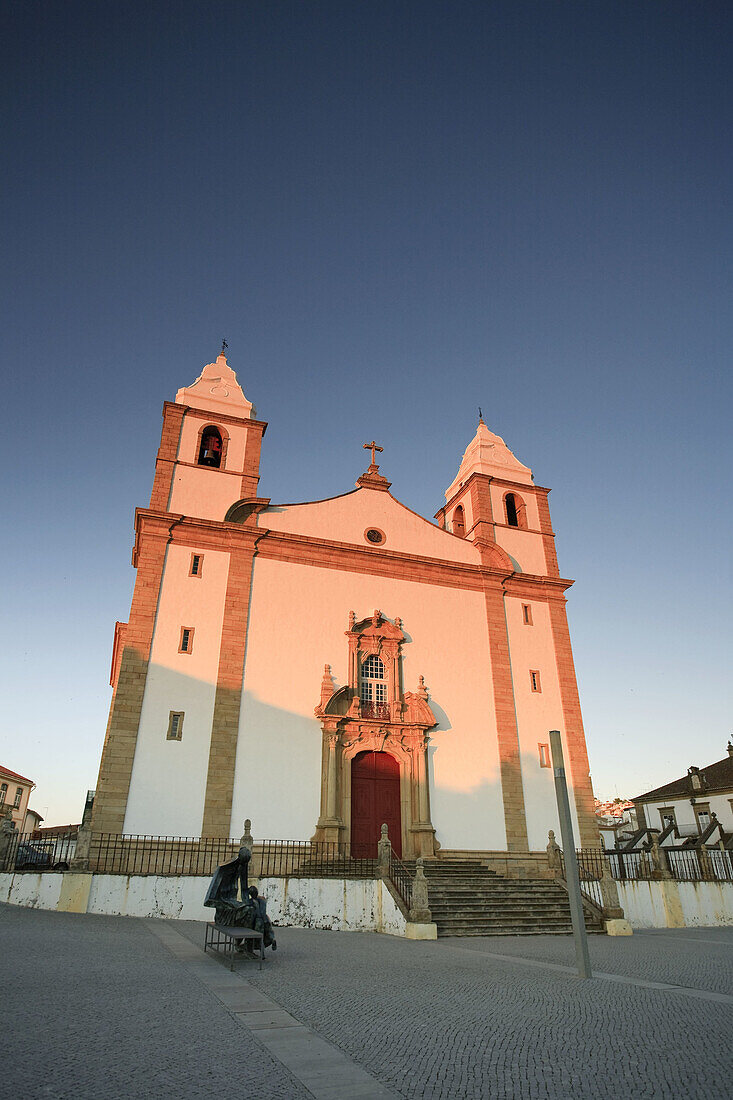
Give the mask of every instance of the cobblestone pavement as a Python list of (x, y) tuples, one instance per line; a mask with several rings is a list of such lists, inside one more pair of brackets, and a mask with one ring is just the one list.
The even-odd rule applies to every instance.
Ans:
[[(733, 928), (640, 933), (629, 939), (592, 938), (593, 967), (626, 979), (581, 981), (559, 967), (573, 964), (573, 949), (570, 937), (492, 937), (417, 943), (379, 935), (283, 928), (262, 972), (247, 962), (227, 981), (274, 1000), (299, 1023), (337, 1047), (403, 1100), (608, 1100), (609, 1095), (692, 1100), (728, 1095), (731, 1077), (730, 1034), (733, 1023)], [(199, 976), (205, 972), (197, 952), (175, 951), (172, 929), (200, 947), (205, 929), (193, 922), (155, 922), (162, 935), (151, 934), (150, 923), (127, 918), (68, 915), (0, 906), (0, 934), (3, 950), (5, 1007), (1, 1070), (4, 1087), (24, 1098), (210, 1097), (220, 1089), (256, 1095), (259, 1100), (376, 1095), (370, 1092), (309, 1091), (225, 1008)], [(697, 995), (678, 989), (648, 987), (645, 981), (690, 987)]]
[[(0, 1043), (0, 1077), (3, 1095), (24, 1100), (143, 1100), (204, 1098), (229, 1095), (235, 1083), (238, 1095), (255, 1095), (261, 1100), (312, 1100), (312, 1095), (250, 1035), (203, 985), (180, 964), (140, 920), (121, 917), (81, 916), (0, 905), (0, 956), (2, 960), (2, 1039)], [(251, 1092), (248, 1081), (263, 1084)]]
[[(640, 933), (630, 938), (592, 937), (590, 948), (596, 967), (640, 981), (668, 982), (710, 992), (714, 1000), (597, 978), (584, 982), (565, 972), (494, 959), (488, 953), (520, 955), (538, 961), (571, 964), (574, 957), (571, 937), (489, 937), (417, 943), (374, 934), (340, 933), (285, 928), (278, 931), (279, 950), (262, 973), (250, 972), (247, 978), (405, 1098), (547, 1100), (607, 1100), (610, 1095), (681, 1100), (705, 1100), (730, 1094), (733, 1003), (716, 999), (722, 994), (733, 996), (733, 928)], [(201, 929), (189, 923), (179, 929), (199, 941)]]

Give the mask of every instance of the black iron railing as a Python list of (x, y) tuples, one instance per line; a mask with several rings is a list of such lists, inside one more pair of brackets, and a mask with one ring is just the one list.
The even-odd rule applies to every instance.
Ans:
[(408, 910), (412, 907), (412, 892), (413, 876), (392, 849), (390, 854), (389, 877), (403, 900)]
[(606, 854), (612, 876), (619, 881), (641, 881), (659, 878), (667, 870), (672, 878), (678, 881), (733, 881), (733, 852), (717, 848), (665, 847), (659, 849), (658, 865), (651, 849), (647, 846), (639, 849), (611, 849)]
[(348, 846), (327, 842), (264, 840), (257, 845), (257, 859), (261, 877), (305, 877), (376, 878), (376, 859), (358, 856), (353, 857)]
[(76, 845), (76, 830), (66, 833), (61, 833), (46, 837), (39, 836), (35, 833), (16, 833), (9, 837), (5, 845), (0, 847), (0, 870), (11, 871), (60, 871), (69, 869), (70, 863), (74, 856)]
[[(605, 856), (603, 849), (577, 849), (576, 855), (581, 892), (585, 898), (599, 909), (603, 909), (603, 898), (601, 886), (601, 880), (603, 876)], [(560, 851), (560, 856), (563, 879), (567, 880), (565, 855)]]
[(90, 870), (104, 874), (145, 875), (151, 874), (166, 875), (212, 875), (218, 866), (235, 858), (240, 845), (240, 841), (229, 839), (100, 833), (93, 834), (90, 852)]
[(361, 702), (361, 717), (367, 719), (390, 720), (390, 711), (389, 706), (385, 704), (366, 702)]

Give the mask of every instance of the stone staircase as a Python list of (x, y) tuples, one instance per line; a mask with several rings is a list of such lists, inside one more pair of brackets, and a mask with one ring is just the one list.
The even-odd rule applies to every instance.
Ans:
[[(459, 936), (564, 934), (572, 932), (570, 909), (566, 890), (551, 880), (530, 879), (526, 880), (504, 878), (487, 869), (477, 860), (424, 860), (424, 870), (428, 883), (430, 908), (440, 937)], [(585, 914), (587, 932), (604, 932), (602, 920), (587, 910)], [(405, 861), (405, 865), (414, 875), (415, 861)]]

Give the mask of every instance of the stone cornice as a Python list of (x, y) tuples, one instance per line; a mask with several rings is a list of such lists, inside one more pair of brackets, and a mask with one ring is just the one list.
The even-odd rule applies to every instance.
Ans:
[(219, 422), (240, 426), (254, 427), (262, 430), (263, 437), (269, 423), (260, 421), (247, 417), (239, 417), (224, 413), (216, 412), (174, 402), (166, 401), (163, 406), (163, 413), (164, 417), (167, 409), (180, 409), (186, 414), (192, 414), (206, 422), (213, 424)]
[(562, 593), (573, 584), (572, 580), (521, 573), (513, 573), (484, 564), (473, 565), (377, 547), (357, 545), (248, 525), (204, 519), (146, 509), (136, 509), (134, 560), (142, 537), (164, 538), (169, 541), (204, 549), (228, 551), (238, 548), (256, 551), (258, 557), (318, 567), (379, 575), (421, 583), (480, 591), (488, 587), (503, 587), (509, 595), (538, 597), (538, 590), (550, 598), (562, 598)]

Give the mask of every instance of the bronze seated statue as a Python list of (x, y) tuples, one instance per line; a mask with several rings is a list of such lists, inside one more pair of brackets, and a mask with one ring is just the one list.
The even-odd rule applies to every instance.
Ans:
[(263, 942), (265, 947), (271, 946), (274, 951), (277, 947), (272, 924), (267, 915), (265, 898), (259, 896), (256, 886), (248, 886), (248, 867), (251, 857), (251, 850), (242, 845), (236, 858), (218, 867), (212, 879), (204, 901), (204, 906), (215, 908), (215, 923), (219, 925), (252, 929), (263, 934)]

